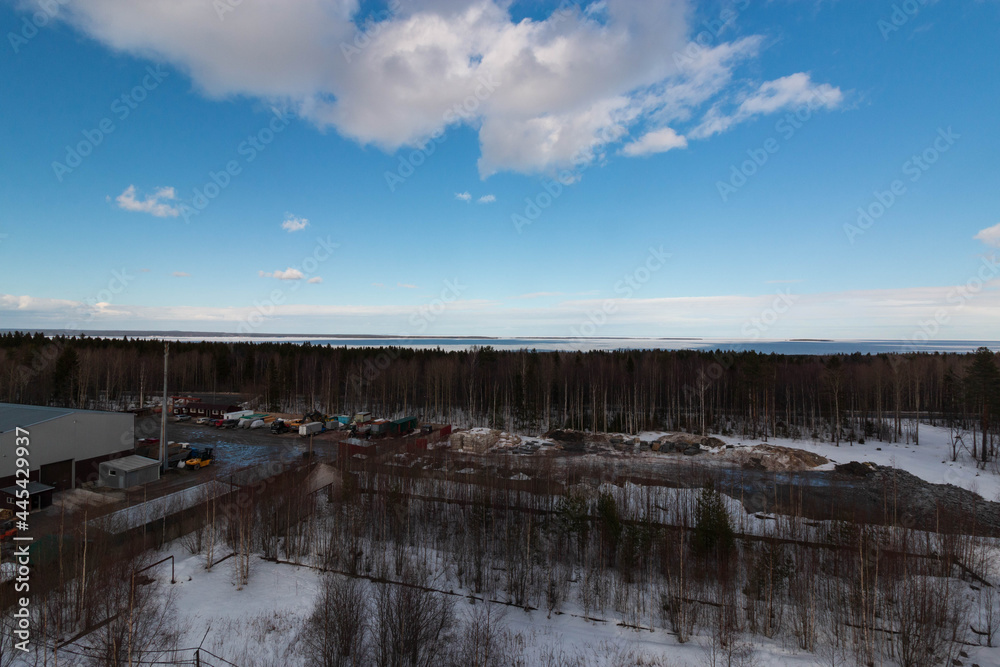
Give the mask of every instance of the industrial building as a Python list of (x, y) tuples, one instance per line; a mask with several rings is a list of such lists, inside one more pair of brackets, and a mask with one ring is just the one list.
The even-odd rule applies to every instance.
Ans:
[(100, 463), (99, 467), (100, 481), (100, 486), (124, 489), (158, 480), (160, 471), (160, 461), (137, 455), (132, 455)]
[(134, 446), (134, 415), (130, 413), (109, 412), (0, 403), (0, 489), (15, 484), (17, 427), (29, 431), (29, 451), (28, 460), (31, 480), (59, 491), (75, 487), (86, 482), (99, 480), (99, 463), (132, 453)]
[(198, 401), (193, 401), (185, 404), (176, 406), (174, 412), (179, 415), (188, 415), (194, 418), (202, 417), (215, 418), (222, 418), (228, 413), (240, 411), (240, 407), (232, 404), (225, 404), (205, 403)]

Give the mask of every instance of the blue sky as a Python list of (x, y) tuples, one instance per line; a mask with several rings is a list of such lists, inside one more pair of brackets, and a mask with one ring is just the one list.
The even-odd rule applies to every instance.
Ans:
[(322, 333), (760, 337), (943, 338), (995, 339), (1000, 317), (1000, 267), (988, 260), (1000, 245), (999, 131), (1000, 59), (996, 41), (1000, 2), (647, 2), (516, 3), (482, 0), (394, 0), (389, 5), (341, 0), (283, 3), (78, 1), (70, 3), (0, 2), (3, 43), (0, 108), (0, 327)]

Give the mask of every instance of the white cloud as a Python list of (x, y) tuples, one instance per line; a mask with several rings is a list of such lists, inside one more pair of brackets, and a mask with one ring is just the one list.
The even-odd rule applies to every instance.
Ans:
[(190, 274), (186, 272), (176, 271), (172, 273), (173, 278), (174, 277), (190, 277)]
[(290, 267), (283, 271), (277, 270), (270, 272), (259, 271), (259, 275), (262, 277), (268, 277), (283, 280), (301, 280), (304, 278), (304, 274), (300, 270)]
[[(721, 109), (740, 103), (740, 111), (723, 116), (731, 124), (796, 103), (795, 81), (773, 80), (745, 99), (732, 99), (733, 70), (760, 50), (761, 38), (754, 35), (704, 49), (687, 41), (694, 32), (692, 0), (651, 1), (611, 0), (558, 10), (541, 20), (511, 18), (510, 0), (410, 0), (365, 35), (366, 44), (355, 46), (363, 4), (356, 0), (311, 0), (295, 3), (267, 2), (243, 3), (220, 22), (202, 2), (169, 0), (75, 0), (61, 9), (59, 18), (114, 50), (160, 59), (189, 74), (196, 88), (211, 98), (254, 97), (296, 113), (321, 128), (333, 127), (343, 136), (390, 151), (423, 145), (432, 135), (460, 124), (478, 131), (481, 153), (478, 165), (482, 177), (499, 171), (546, 172), (599, 160), (636, 125), (656, 130), (701, 116), (704, 103), (720, 104), (703, 132), (719, 132)], [(30, 0), (40, 10), (47, 0)]]
[(410, 289), (418, 289), (418, 286), (417, 286), (413, 284), (409, 284), (398, 282), (397, 283), (397, 287), (401, 288)]
[(142, 200), (136, 199), (136, 189), (135, 185), (130, 185), (115, 200), (119, 208), (133, 212), (145, 212), (157, 217), (178, 217), (179, 209), (162, 200), (176, 200), (176, 195), (174, 187), (160, 187), (152, 195), (148, 195)]
[(643, 156), (665, 152), (677, 148), (687, 148), (686, 138), (677, 134), (673, 129), (668, 127), (662, 129), (649, 132), (637, 140), (624, 146), (622, 153), (630, 157)]
[(496, 203), (496, 198), (493, 194), (489, 194), (483, 196), (478, 199), (478, 203), (483, 204)]
[(281, 227), (290, 233), (303, 230), (309, 225), (309, 220), (304, 218), (299, 218), (287, 212), (285, 219), (282, 223)]
[(974, 238), (988, 245), (1000, 247), (1000, 223), (991, 227), (982, 230), (976, 234)]
[(307, 282), (310, 284), (321, 284), (324, 280), (320, 277), (318, 276), (310, 278)]
[(822, 109), (832, 109), (841, 105), (844, 99), (844, 94), (840, 89), (827, 84), (817, 84), (812, 81), (810, 75), (800, 72), (761, 84), (756, 91), (743, 96), (742, 100), (735, 110), (728, 113), (722, 110), (723, 104), (719, 103), (712, 107), (699, 125), (690, 132), (690, 136), (697, 138), (704, 138), (724, 132), (733, 126), (759, 115), (769, 114), (784, 110), (795, 110), (805, 108), (815, 111)]
[(456, 193), (454, 197), (458, 200), (466, 202), (466, 203), (471, 202), (472, 196), (469, 192), (463, 192), (461, 193)]

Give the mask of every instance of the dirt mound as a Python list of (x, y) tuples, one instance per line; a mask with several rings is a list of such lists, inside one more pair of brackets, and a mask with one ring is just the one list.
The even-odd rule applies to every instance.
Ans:
[(577, 430), (568, 430), (558, 429), (546, 433), (544, 437), (552, 440), (562, 447), (563, 451), (574, 452), (584, 452), (588, 441), (593, 441), (593, 436)]
[(699, 453), (703, 448), (710, 449), (724, 446), (724, 442), (718, 438), (687, 433), (672, 433), (660, 437), (651, 444), (652, 451), (662, 453), (681, 452), (687, 454)]
[(771, 445), (761, 444), (751, 447), (726, 450), (723, 454), (723, 459), (739, 463), (744, 469), (755, 470), (782, 471), (795, 471), (808, 470), (829, 463), (828, 459), (817, 454), (803, 450)]
[(848, 463), (835, 465), (835, 471), (842, 474), (857, 477), (867, 477), (875, 472), (875, 467), (869, 463), (861, 463), (856, 461), (852, 461)]
[(549, 432), (544, 435), (545, 438), (551, 439), (561, 443), (580, 443), (584, 441), (585, 435), (582, 431), (558, 429)]

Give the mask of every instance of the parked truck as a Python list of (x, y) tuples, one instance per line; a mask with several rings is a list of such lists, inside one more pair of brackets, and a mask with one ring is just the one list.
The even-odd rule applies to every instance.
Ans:
[(320, 433), (325, 430), (323, 423), (319, 422), (311, 422), (306, 424), (302, 424), (299, 428), (299, 435), (303, 437)]

